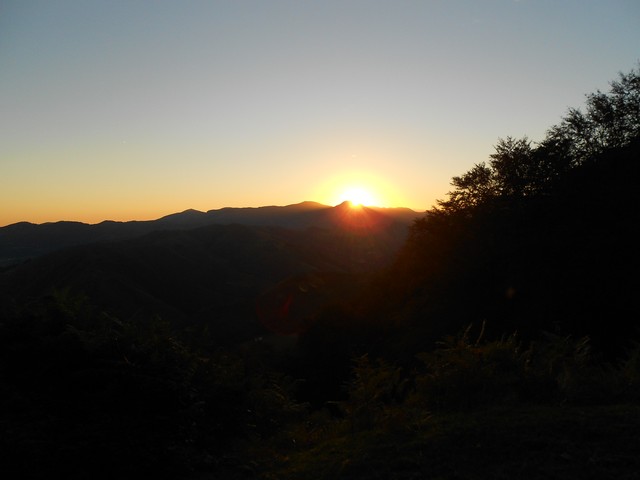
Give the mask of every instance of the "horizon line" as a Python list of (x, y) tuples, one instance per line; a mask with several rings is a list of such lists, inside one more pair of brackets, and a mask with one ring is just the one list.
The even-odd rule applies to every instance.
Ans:
[[(39, 222), (25, 220), (21, 220), (1, 225), (0, 228), (4, 228), (22, 224), (37, 225), (41, 225), (61, 223), (75, 223), (87, 225), (98, 225), (109, 222), (116, 223), (143, 222), (151, 222), (160, 220), (174, 215), (178, 215), (190, 212), (195, 212), (205, 214), (212, 212), (228, 209), (250, 209), (273, 208), (284, 208), (308, 204), (315, 204), (327, 208), (335, 208), (346, 203), (353, 204), (351, 200), (346, 199), (334, 205), (326, 204), (318, 201), (308, 200), (290, 204), (282, 205), (271, 204), (267, 205), (251, 206), (227, 206), (205, 210), (201, 210), (194, 208), (188, 208), (183, 210), (162, 215), (158, 217), (141, 219), (115, 220), (111, 218), (107, 218), (93, 222), (89, 222), (80, 220), (66, 219), (51, 220)], [(374, 205), (358, 205), (367, 208), (386, 210), (402, 209), (412, 211), (419, 215), (429, 209), (419, 210), (409, 207), (399, 206), (390, 207)]]

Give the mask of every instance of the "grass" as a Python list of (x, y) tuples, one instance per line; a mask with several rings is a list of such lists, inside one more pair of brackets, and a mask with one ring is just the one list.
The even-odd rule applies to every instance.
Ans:
[(307, 447), (291, 446), (286, 453), (274, 456), (272, 451), (265, 465), (267, 469), (262, 478), (270, 480), (283, 479), (323, 480), (328, 479), (383, 479), (398, 480), (421, 479), (456, 479), (465, 480), (488, 479), (542, 479), (559, 478), (602, 479), (640, 479), (640, 405), (626, 405), (578, 407), (574, 406), (534, 405), (432, 416), (422, 426), (411, 425), (373, 429), (355, 433), (337, 431), (329, 438)]

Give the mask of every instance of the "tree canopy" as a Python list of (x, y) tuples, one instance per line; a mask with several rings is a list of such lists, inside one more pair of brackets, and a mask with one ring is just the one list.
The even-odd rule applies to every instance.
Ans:
[(636, 69), (626, 74), (620, 72), (618, 80), (611, 82), (609, 92), (598, 91), (587, 95), (584, 111), (578, 108), (571, 108), (558, 124), (550, 128), (542, 141), (534, 146), (526, 136), (520, 139), (509, 137), (499, 139), (488, 163), (482, 162), (477, 164), (469, 171), (452, 179), (453, 190), (448, 193), (448, 199), (438, 201), (438, 207), (430, 213), (453, 213), (468, 210), (498, 199), (525, 197), (541, 194), (551, 187), (556, 179), (571, 169), (593, 160), (597, 156), (610, 149), (623, 147), (640, 137), (640, 70)]

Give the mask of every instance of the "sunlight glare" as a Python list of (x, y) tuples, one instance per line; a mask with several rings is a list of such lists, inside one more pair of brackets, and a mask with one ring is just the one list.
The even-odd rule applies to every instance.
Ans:
[(355, 206), (361, 206), (389, 208), (393, 205), (402, 205), (404, 200), (390, 183), (388, 179), (369, 171), (361, 170), (337, 172), (317, 184), (313, 197), (319, 199), (320, 203), (333, 206), (349, 201)]
[(361, 206), (377, 206), (378, 202), (373, 194), (367, 190), (363, 188), (359, 187), (349, 187), (342, 195), (342, 200), (350, 202), (352, 206), (356, 207)]

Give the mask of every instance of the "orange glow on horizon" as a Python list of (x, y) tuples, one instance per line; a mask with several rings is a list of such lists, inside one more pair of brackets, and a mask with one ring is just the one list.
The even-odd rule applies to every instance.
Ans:
[(327, 179), (316, 188), (314, 195), (318, 202), (334, 206), (348, 201), (355, 207), (359, 206), (380, 207), (402, 206), (403, 202), (396, 193), (395, 189), (385, 180), (367, 171), (339, 173)]
[(364, 188), (360, 187), (349, 187), (342, 195), (342, 201), (349, 201), (351, 205), (355, 207), (366, 206), (379, 206), (380, 202), (376, 198), (370, 191)]

